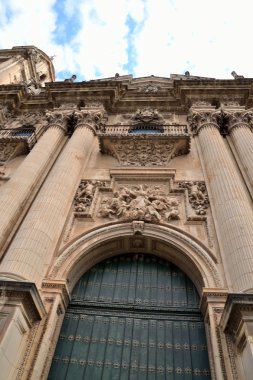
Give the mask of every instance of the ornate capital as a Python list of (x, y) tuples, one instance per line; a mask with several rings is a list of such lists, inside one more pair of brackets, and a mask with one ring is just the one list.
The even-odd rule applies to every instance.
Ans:
[(227, 128), (229, 133), (234, 128), (243, 126), (252, 129), (253, 125), (253, 109), (245, 110), (232, 110), (222, 108), (222, 114)]
[(197, 135), (202, 128), (205, 127), (209, 127), (211, 126), (219, 129), (219, 125), (218, 124), (221, 116), (221, 112), (216, 110), (212, 110), (202, 109), (204, 110), (198, 109), (191, 109), (188, 117), (188, 121), (191, 129), (194, 135)]
[(46, 112), (46, 117), (49, 124), (48, 126), (50, 127), (59, 128), (63, 130), (65, 132), (67, 132), (69, 123), (71, 120), (73, 116), (73, 110), (66, 110), (54, 109), (56, 110)]
[(101, 110), (88, 110), (84, 109), (80, 111), (75, 111), (74, 115), (74, 119), (76, 126), (76, 128), (80, 128), (83, 127), (91, 129), (94, 134), (98, 131), (103, 131), (106, 119), (105, 111)]

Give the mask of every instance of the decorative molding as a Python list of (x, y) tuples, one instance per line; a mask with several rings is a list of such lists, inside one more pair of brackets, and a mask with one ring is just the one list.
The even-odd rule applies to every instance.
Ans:
[(126, 167), (122, 168), (118, 168), (110, 169), (110, 175), (114, 181), (133, 181), (135, 182), (137, 178), (139, 182), (140, 181), (145, 181), (157, 183), (159, 181), (163, 182), (166, 181), (174, 180), (176, 172), (177, 171), (174, 169), (157, 167), (159, 168), (149, 168), (148, 171), (144, 168), (131, 168)]
[(222, 310), (222, 308), (213, 308), (213, 318), (214, 320), (216, 337), (218, 349), (218, 354), (220, 362), (222, 374), (223, 374), (223, 379), (225, 380), (229, 380), (229, 377), (228, 379), (226, 368), (224, 355), (222, 343), (222, 339), (221, 335), (222, 333), (219, 324), (221, 316)]
[(231, 335), (227, 334), (225, 334), (226, 341), (228, 352), (229, 359), (230, 361), (231, 369), (233, 376), (233, 380), (241, 380), (238, 373), (236, 362), (236, 356), (235, 347), (233, 343)]
[(21, 380), (22, 378), (24, 379), (23, 375), (25, 371), (26, 366), (29, 360), (33, 354), (33, 348), (36, 341), (36, 338), (38, 331), (40, 323), (41, 322), (35, 322), (31, 328), (28, 334), (26, 342), (26, 349), (23, 357), (19, 367), (17, 375), (16, 380)]
[[(184, 232), (172, 224), (168, 225), (145, 223), (145, 227), (143, 232), (143, 236), (150, 237), (171, 245), (175, 244), (177, 248), (182, 250), (181, 254), (193, 259), (204, 279), (205, 286), (216, 287), (222, 288), (223, 284), (223, 280), (219, 273), (217, 266), (216, 259), (211, 251), (191, 235)], [(75, 262), (79, 261), (85, 251), (88, 259), (91, 248), (103, 246), (104, 239), (109, 240), (117, 239), (126, 236), (133, 236), (133, 232), (132, 223), (112, 223), (101, 227), (97, 228), (85, 233), (70, 243), (64, 249), (56, 260), (50, 271), (48, 278), (52, 279), (57, 278), (64, 278), (70, 276), (70, 272)], [(94, 257), (91, 255), (90, 260)]]

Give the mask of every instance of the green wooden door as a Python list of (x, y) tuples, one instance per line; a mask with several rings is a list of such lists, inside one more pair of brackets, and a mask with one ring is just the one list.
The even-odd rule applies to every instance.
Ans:
[(76, 380), (148, 379), (211, 379), (210, 375), (204, 325), (199, 309), (199, 296), (191, 280), (177, 267), (171, 263), (150, 255), (123, 255), (98, 264), (80, 278), (73, 291), (71, 300), (63, 324), (48, 379), (59, 380), (67, 379)]

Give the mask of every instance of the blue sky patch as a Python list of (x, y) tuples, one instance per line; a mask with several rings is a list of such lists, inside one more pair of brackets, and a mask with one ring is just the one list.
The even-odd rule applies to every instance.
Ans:
[(62, 44), (69, 43), (76, 35), (80, 29), (81, 27), (81, 21), (78, 12), (74, 12), (74, 14), (70, 16), (66, 13), (64, 8), (63, 5), (62, 0), (57, 0), (53, 6), (53, 10), (57, 16), (56, 23), (56, 28), (53, 34), (53, 37), (56, 44)]

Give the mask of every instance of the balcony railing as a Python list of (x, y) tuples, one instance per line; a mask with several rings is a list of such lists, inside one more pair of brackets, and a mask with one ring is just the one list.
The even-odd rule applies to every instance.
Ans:
[(4, 129), (0, 129), (0, 141), (3, 142), (24, 142), (27, 146), (29, 150), (31, 150), (37, 141), (36, 137), (35, 128), (33, 127), (20, 127), (22, 128)]
[(114, 136), (123, 135), (143, 134), (147, 135), (150, 134), (154, 134), (164, 136), (164, 135), (169, 136), (184, 136), (188, 135), (187, 125), (175, 125), (177, 124), (169, 125), (151, 125), (145, 124), (147, 125), (107, 125), (103, 131), (99, 131), (97, 135), (106, 136), (111, 136), (116, 135)]

